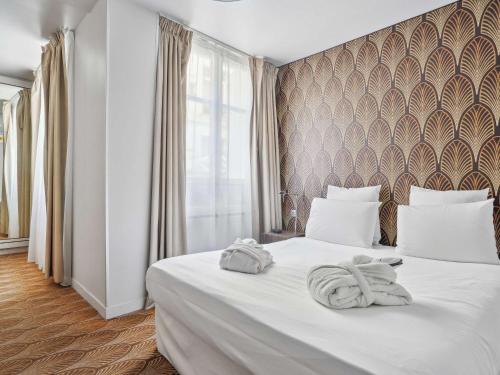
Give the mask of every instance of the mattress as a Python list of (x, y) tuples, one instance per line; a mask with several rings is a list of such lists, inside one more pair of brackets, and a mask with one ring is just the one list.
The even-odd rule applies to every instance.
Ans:
[[(205, 348), (211, 347), (241, 369), (241, 373), (264, 374), (461, 374), (500, 375), (500, 266), (449, 262), (403, 256), (403, 265), (397, 269), (399, 282), (410, 291), (414, 299), (413, 305), (396, 307), (374, 306), (363, 309), (331, 310), (315, 302), (309, 294), (305, 281), (307, 272), (312, 265), (334, 263), (350, 259), (353, 255), (362, 254), (378, 257), (395, 255), (393, 248), (364, 249), (332, 244), (305, 238), (295, 238), (265, 246), (272, 253), (276, 263), (263, 274), (251, 275), (221, 270), (218, 265), (220, 251), (189, 255), (163, 260), (151, 266), (147, 274), (147, 289), (160, 310), (195, 336)], [(184, 368), (182, 361), (189, 361), (189, 356), (175, 355), (170, 360), (177, 366)]]

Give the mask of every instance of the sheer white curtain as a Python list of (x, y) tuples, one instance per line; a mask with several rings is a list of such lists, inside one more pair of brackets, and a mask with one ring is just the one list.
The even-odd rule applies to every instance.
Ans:
[(32, 204), (28, 253), (28, 261), (36, 263), (41, 270), (45, 271), (46, 224), (47, 220), (45, 195), (44, 172), (44, 154), (45, 134), (46, 130), (45, 125), (45, 109), (44, 94), (41, 70), (39, 68), (36, 73), (35, 80), (32, 89), (32, 107), (32, 168), (33, 172), (32, 197)]
[[(17, 162), (17, 106), (20, 97), (17, 93), (9, 102), (7, 106), (8, 108), (10, 118), (4, 124), (6, 136), (4, 169), (4, 173), (9, 222), (8, 227), (8, 236), (11, 238), (19, 238), (19, 224), (18, 201), (18, 175), (17, 171), (18, 167)], [(4, 111), (7, 109), (4, 106)]]
[(250, 163), (249, 139), (250, 135), (250, 115), (252, 99), (252, 90), (248, 58), (198, 35), (194, 38), (188, 67), (187, 98), (186, 158), (186, 203), (188, 252), (192, 253), (197, 252), (225, 248), (238, 237), (251, 237), (252, 230)]

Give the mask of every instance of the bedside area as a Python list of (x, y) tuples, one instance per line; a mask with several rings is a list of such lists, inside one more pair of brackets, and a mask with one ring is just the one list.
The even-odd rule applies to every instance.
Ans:
[(267, 244), (271, 243), (285, 240), (296, 237), (303, 237), (305, 234), (301, 232), (285, 231), (285, 230), (280, 233), (268, 232), (266, 232), (261, 234), (261, 243), (263, 244)]

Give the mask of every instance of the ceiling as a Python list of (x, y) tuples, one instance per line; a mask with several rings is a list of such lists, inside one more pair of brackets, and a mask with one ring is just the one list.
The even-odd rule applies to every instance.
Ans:
[(63, 25), (74, 29), (80, 21), (93, 6), (97, 0), (0, 0), (0, 75), (16, 78), (32, 80), (33, 76), (32, 71), (40, 64), (41, 46), (46, 43), (50, 35)]
[(448, 0), (243, 0), (236, 2), (219, 2), (211, 0), (134, 0), (153, 10), (158, 11), (214, 38), (252, 55), (266, 57), (278, 66), (284, 64), (340, 44), (453, 2)]
[[(252, 55), (265, 57), (278, 66), (315, 53), (447, 4), (453, 2), (448, 0), (244, 0), (237, 2), (219, 2), (211, 0), (132, 0), (154, 11), (158, 11), (214, 38)], [(41, 46), (47, 42), (49, 36), (63, 25), (74, 29), (97, 0), (0, 0), (0, 75), (22, 79), (33, 79), (32, 71), (39, 65)]]

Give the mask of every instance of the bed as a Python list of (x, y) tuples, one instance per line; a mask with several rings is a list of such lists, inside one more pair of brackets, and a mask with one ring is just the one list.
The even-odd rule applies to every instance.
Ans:
[(331, 310), (317, 303), (310, 297), (305, 281), (307, 270), (314, 265), (348, 260), (356, 253), (379, 257), (395, 255), (392, 247), (366, 249), (337, 245), (305, 238), (294, 238), (265, 246), (275, 258), (275, 264), (263, 274), (252, 275), (220, 270), (218, 264), (220, 251), (189, 255), (160, 261), (149, 268), (147, 275), (147, 288), (156, 305), (157, 342), (159, 351), (184, 375), (200, 374), (288, 374), (440, 374), (500, 375), (500, 266), (493, 265), (449, 262), (403, 256), (404, 264), (398, 270), (398, 281), (412, 293), (415, 304), (408, 306), (389, 307), (373, 306), (365, 309)]

